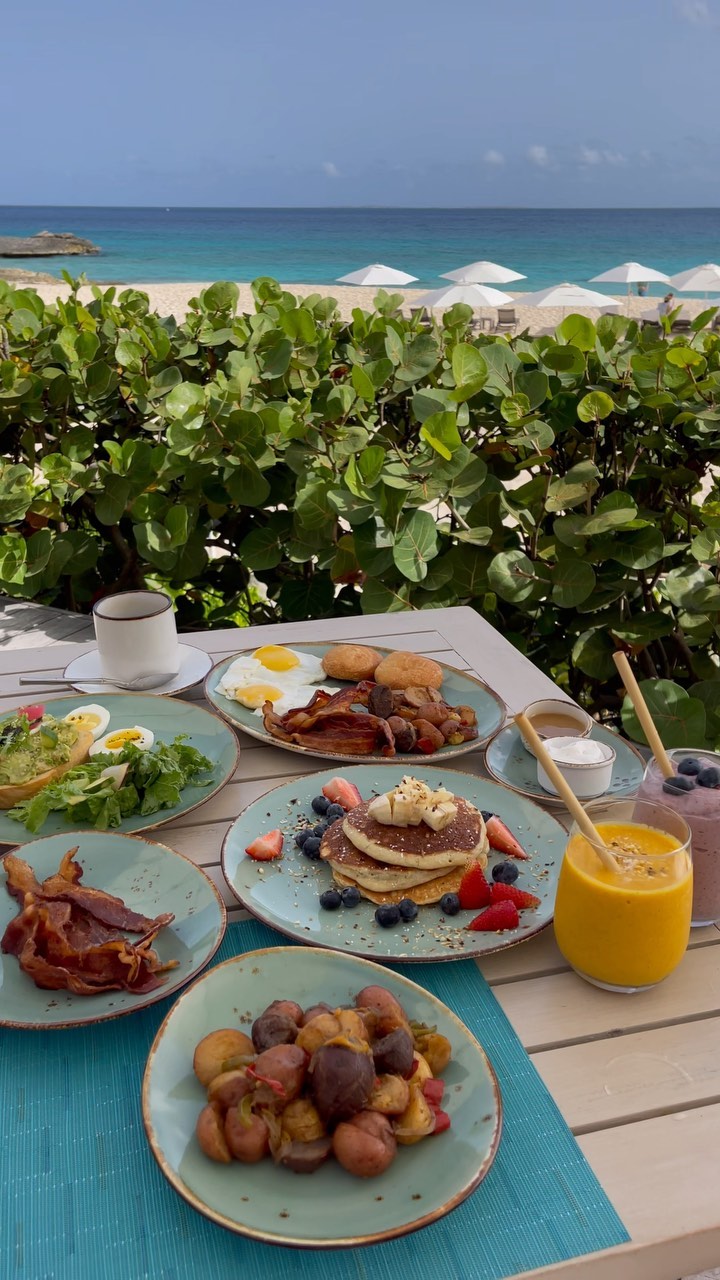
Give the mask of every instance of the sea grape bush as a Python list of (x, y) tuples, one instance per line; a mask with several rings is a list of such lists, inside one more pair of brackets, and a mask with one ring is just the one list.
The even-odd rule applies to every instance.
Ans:
[(645, 677), (673, 682), (703, 706), (708, 740), (719, 739), (720, 529), (720, 337), (703, 329), (710, 311), (683, 337), (618, 316), (568, 317), (552, 336), (472, 337), (470, 309), (457, 305), (429, 330), (400, 316), (398, 297), (379, 292), (372, 314), (356, 309), (349, 323), (340, 318), (333, 300), (315, 295), (300, 301), (266, 277), (254, 282), (255, 314), (237, 314), (237, 286), (218, 282), (194, 299), (184, 324), (151, 312), (147, 296), (136, 290), (92, 287), (92, 301), (81, 303), (75, 281), (69, 299), (46, 306), (34, 291), (0, 285), (0, 591), (82, 611), (101, 595), (152, 581), (173, 591), (183, 628), (205, 626), (471, 604), (594, 712), (617, 719), (620, 704), (612, 651), (625, 645)]

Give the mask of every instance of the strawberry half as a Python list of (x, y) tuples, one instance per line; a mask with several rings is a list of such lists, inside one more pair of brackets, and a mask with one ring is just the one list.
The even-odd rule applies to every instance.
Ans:
[(484, 811), (482, 815), (485, 821), (488, 839), (490, 847), (503, 854), (507, 857), (523, 860), (527, 860), (529, 856), (523, 849), (504, 822), (497, 815)]
[(516, 905), (509, 901), (500, 901), (489, 906), (470, 922), (466, 928), (470, 931), (500, 931), (515, 928), (519, 923), (519, 917)]
[(265, 862), (278, 859), (282, 856), (284, 837), (279, 829), (276, 829), (265, 835), (257, 837), (245, 850), (246, 854), (255, 860)]
[(357, 787), (342, 777), (336, 777), (322, 787), (322, 793), (330, 802), (340, 804), (347, 812), (362, 803), (362, 797)]
[(459, 887), (458, 894), (461, 908), (475, 910), (489, 905), (491, 901), (491, 890), (479, 862), (474, 862), (470, 868), (464, 874)]
[(491, 887), (491, 898), (493, 903), (504, 901), (512, 902), (519, 911), (525, 909), (534, 908), (540, 905), (540, 898), (528, 892), (518, 888), (513, 884), (508, 884), (495, 882)]

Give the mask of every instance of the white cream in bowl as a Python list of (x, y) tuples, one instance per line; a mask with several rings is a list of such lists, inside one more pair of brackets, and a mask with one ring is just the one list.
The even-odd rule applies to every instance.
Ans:
[[(604, 795), (610, 787), (616, 752), (609, 744), (588, 738), (566, 737), (555, 737), (545, 741), (544, 745), (574, 793), (580, 799), (588, 799)], [(538, 760), (537, 765), (537, 775), (540, 786), (551, 795), (558, 795), (556, 789)]]

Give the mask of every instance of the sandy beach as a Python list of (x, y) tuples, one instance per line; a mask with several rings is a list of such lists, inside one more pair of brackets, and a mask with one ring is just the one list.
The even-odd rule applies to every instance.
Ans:
[[(184, 318), (190, 300), (212, 282), (139, 284), (129, 286), (117, 285), (118, 289), (132, 287), (148, 294), (152, 307), (162, 314), (171, 314), (180, 319)], [(289, 284), (282, 286), (300, 298), (317, 293), (337, 299), (341, 316), (350, 319), (354, 307), (372, 311), (376, 290), (372, 288), (335, 285), (318, 285)], [(517, 331), (528, 330), (534, 334), (553, 329), (562, 321), (564, 312), (558, 308), (542, 308), (522, 307), (522, 292), (504, 291), (512, 293), (518, 322)], [(640, 316), (656, 307), (661, 298), (617, 295), (615, 300), (620, 303), (620, 313)], [(51, 284), (43, 282), (34, 285), (42, 298), (49, 302), (58, 297), (67, 297), (68, 287), (62, 282)], [(681, 298), (676, 297), (676, 305), (682, 304), (681, 316), (692, 318), (712, 303), (698, 298)], [(240, 296), (238, 308), (242, 311), (254, 311), (254, 304), (250, 283), (239, 283)], [(397, 291), (404, 295), (406, 312), (426, 290), (406, 289)], [(595, 321), (601, 313), (601, 309), (589, 308), (583, 313)], [(477, 314), (486, 316), (494, 325), (497, 313), (492, 308)], [(88, 287), (79, 293), (82, 299), (90, 299), (92, 295)]]

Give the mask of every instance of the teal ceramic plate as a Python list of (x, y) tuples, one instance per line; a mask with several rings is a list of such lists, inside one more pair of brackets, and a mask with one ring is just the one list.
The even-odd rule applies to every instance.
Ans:
[[(153, 991), (142, 995), (119, 990), (91, 996), (39, 989), (20, 968), (15, 956), (0, 953), (0, 1025), (42, 1030), (88, 1024), (119, 1017), (166, 998), (184, 985), (208, 963), (220, 945), (226, 926), (226, 911), (220, 895), (205, 873), (182, 854), (148, 839), (103, 832), (72, 831), (38, 839), (18, 850), (18, 855), (31, 865), (39, 881), (55, 873), (66, 851), (78, 845), (77, 858), (84, 870), (82, 883), (118, 896), (131, 908), (152, 918), (169, 911), (176, 919), (160, 932), (154, 947), (162, 961), (178, 960), (178, 967), (168, 972), (166, 982)], [(5, 873), (0, 859), (0, 937), (20, 907), (5, 889)]]
[[(485, 762), (488, 771), (495, 780), (521, 795), (538, 800), (544, 804), (564, 808), (564, 803), (559, 797), (545, 791), (538, 782), (536, 758), (523, 746), (518, 728), (513, 723), (500, 730), (486, 748)], [(606, 796), (630, 796), (635, 794), (643, 778), (645, 762), (637, 750), (611, 730), (595, 724), (590, 734), (591, 738), (612, 746), (617, 753), (610, 787)]]
[[(326, 1249), (367, 1245), (414, 1231), (442, 1217), (466, 1199), (486, 1175), (495, 1157), (501, 1133), (501, 1100), (495, 1075), (481, 1046), (450, 1009), (415, 983), (363, 960), (319, 950), (281, 947), (250, 952), (213, 968), (184, 993), (167, 1015), (150, 1050), (143, 1081), (142, 1107), (146, 1133), (154, 1155), (173, 1188), (195, 1209), (223, 1227), (264, 1242), (301, 1248)], [(312, 1175), (298, 1176), (267, 1159), (253, 1166), (214, 1163), (202, 1154), (195, 1136), (195, 1124), (207, 1097), (192, 1071), (193, 1048), (210, 1031), (243, 1023), (244, 1029), (275, 998), (293, 999), (305, 1007), (324, 1000), (333, 1007), (352, 1003), (355, 994), (368, 984), (382, 984), (400, 1000), (411, 1019), (433, 1025), (452, 1042), (453, 1058), (443, 1073), (446, 1089), (443, 1105), (451, 1117), (451, 1129), (410, 1147), (399, 1147), (397, 1157), (382, 1176), (371, 1179), (355, 1179), (331, 1159)]]
[[(239, 759), (239, 746), (236, 736), (219, 717), (195, 704), (151, 694), (118, 694), (98, 692), (91, 695), (74, 693), (60, 698), (40, 699), (51, 715), (62, 718), (73, 709), (91, 702), (104, 706), (111, 713), (107, 732), (137, 724), (152, 731), (156, 740), (170, 742), (177, 734), (186, 734), (190, 744), (214, 762), (207, 786), (190, 785), (183, 790), (179, 805), (146, 816), (135, 814), (123, 819), (119, 831), (129, 833), (157, 828), (201, 805), (223, 787), (233, 775)], [(0, 844), (18, 845), (35, 838), (21, 823), (9, 818), (6, 811), (0, 811)], [(38, 834), (45, 836), (68, 831), (69, 824), (61, 813), (52, 813)]]
[[(530, 860), (517, 863), (520, 873), (517, 885), (541, 898), (538, 908), (522, 911), (518, 928), (500, 933), (467, 932), (466, 927), (477, 911), (466, 911), (447, 919), (436, 905), (422, 906), (415, 922), (382, 929), (374, 919), (375, 904), (365, 899), (356, 907), (329, 911), (319, 907), (319, 895), (333, 884), (330, 870), (324, 863), (309, 861), (294, 843), (294, 833), (319, 818), (312, 814), (311, 801), (337, 773), (337, 769), (305, 775), (266, 794), (243, 811), (226, 835), (222, 853), (223, 872), (230, 888), (242, 905), (263, 922), (300, 941), (382, 961), (444, 961), (488, 954), (523, 941), (548, 925), (553, 915), (557, 878), (568, 834), (556, 819), (531, 802), (473, 774), (424, 767), (416, 774), (434, 788), (443, 785), (479, 808), (498, 814), (530, 855)], [(407, 772), (406, 766), (385, 765), (343, 768), (341, 776), (356, 784), (364, 800), (395, 786)], [(243, 852), (253, 839), (279, 827), (285, 835), (283, 857), (276, 862), (258, 863)], [(489, 868), (504, 858), (490, 850)]]
[[(464, 705), (472, 707), (476, 713), (478, 738), (455, 746), (445, 745), (432, 758), (445, 760), (464, 754), (484, 745), (503, 723), (506, 717), (505, 705), (496, 693), (479, 679), (444, 663), (440, 663), (444, 673), (441, 694), (448, 704), (455, 706)], [(211, 670), (205, 681), (205, 694), (207, 699), (225, 718), (251, 736), (286, 750), (297, 752), (303, 755), (348, 762), (356, 764), (360, 758), (364, 763), (387, 763), (387, 757), (380, 754), (359, 757), (328, 751), (311, 750), (301, 745), (285, 743), (273, 737), (265, 730), (261, 718), (251, 710), (218, 692), (217, 686), (226, 671), (239, 656), (251, 656), (254, 650), (248, 649), (224, 659)], [(293, 643), (290, 648), (321, 658), (333, 645)], [(316, 686), (332, 692), (348, 686), (348, 682), (328, 678)], [(417, 763), (423, 756), (397, 753), (391, 760)], [(374, 644), (374, 649), (384, 656), (394, 651)]]

